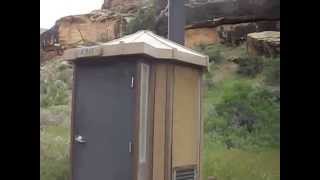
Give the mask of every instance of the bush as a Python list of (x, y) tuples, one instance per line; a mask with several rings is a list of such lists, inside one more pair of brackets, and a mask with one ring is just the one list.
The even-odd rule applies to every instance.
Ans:
[(262, 72), (263, 68), (263, 64), (264, 62), (262, 58), (258, 57), (252, 57), (248, 56), (246, 57), (242, 57), (237, 60), (237, 62), (239, 65), (238, 73), (242, 75), (250, 77), (254, 77), (258, 74)]
[(140, 30), (147, 30), (154, 31), (155, 25), (155, 19), (156, 13), (155, 15), (155, 10), (154, 6), (149, 6), (151, 7), (148, 7), (138, 10), (137, 16), (129, 22), (127, 26), (127, 30), (125, 34), (131, 34), (136, 32)]
[(212, 135), (224, 144), (227, 148), (259, 148), (279, 146), (280, 140), (280, 105), (273, 93), (261, 86), (256, 86), (249, 81), (238, 79), (233, 79), (222, 83), (220, 89), (214, 89), (219, 92), (220, 90), (221, 94), (212, 94), (215, 96), (219, 95), (220, 99), (215, 101), (215, 103), (209, 102), (207, 109), (207, 115), (205, 121), (205, 132)]
[(202, 44), (200, 44), (194, 48), (196, 50), (203, 53), (208, 55), (209, 57), (209, 62), (219, 63), (224, 62), (222, 61), (226, 59), (225, 58), (222, 54), (221, 51), (223, 51), (224, 47), (224, 46), (219, 44), (215, 45), (209, 45), (209, 46)]
[(40, 94), (40, 103), (41, 107), (46, 107), (58, 105), (65, 105), (69, 103), (70, 95), (70, 91), (66, 84), (59, 80), (52, 80), (44, 82), (41, 90), (42, 94)]
[(280, 58), (278, 57), (276, 58), (272, 58), (266, 59), (264, 65), (263, 74), (265, 78), (265, 83), (268, 85), (275, 86), (279, 86), (280, 84)]
[(71, 88), (72, 80), (72, 69), (69, 65), (59, 61), (52, 60), (45, 63), (40, 67), (40, 178), (43, 180), (68, 180), (70, 177), (69, 147), (69, 129)]
[(40, 106), (43, 107), (47, 107), (59, 105), (65, 105), (69, 104), (71, 96), (72, 72), (72, 68), (71, 70), (70, 66), (58, 61), (49, 61), (43, 66), (41, 71), (40, 72)]
[(268, 85), (275, 86), (279, 86), (280, 84), (280, 58), (278, 57), (274, 58), (258, 57), (245, 56), (238, 59), (237, 60), (238, 65), (239, 63), (239, 68), (238, 73), (245, 76), (250, 77), (255, 77), (259, 74), (261, 73), (264, 78), (265, 83)]

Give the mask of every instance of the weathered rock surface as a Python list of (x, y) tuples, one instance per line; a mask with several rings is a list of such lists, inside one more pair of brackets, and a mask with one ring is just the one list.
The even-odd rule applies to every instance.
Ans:
[(262, 32), (256, 33), (251, 33), (247, 35), (247, 48), (248, 54), (255, 56), (258, 55), (263, 55), (269, 57), (276, 56), (280, 54), (280, 32), (274, 31), (266, 31)]
[(102, 10), (95, 10), (87, 14), (67, 16), (62, 18), (58, 20), (52, 28), (43, 33), (40, 37), (40, 41), (42, 48), (45, 52), (60, 51), (70, 48), (76, 47), (82, 45), (92, 45), (100, 42), (104, 42), (115, 39), (121, 37), (126, 29), (127, 22), (134, 17), (139, 8), (141, 8), (150, 0), (105, 0), (102, 6)]
[[(218, 0), (186, 0), (186, 20), (188, 25), (209, 20), (212, 20), (216, 18), (223, 17), (253, 16), (259, 18), (266, 17), (276, 19), (280, 19), (280, 0)], [(163, 32), (160, 30), (166, 30), (166, 23), (167, 13), (160, 14), (161, 10), (166, 11), (167, 2), (168, 0), (157, 0), (157, 14), (159, 14), (157, 18), (158, 19), (157, 23), (158, 33), (161, 34), (165, 34), (168, 32)]]
[(189, 29), (205, 27), (215, 27), (226, 24), (233, 24), (248, 23), (252, 22), (271, 21), (279, 21), (280, 19), (281, 18), (273, 17), (268, 17), (250, 16), (229, 16), (227, 17), (222, 17), (204, 20), (205, 21), (201, 21), (187, 25), (186, 28)]
[(219, 37), (218, 33), (216, 30), (216, 28), (206, 27), (202, 27), (204, 28), (186, 29), (185, 32), (185, 46), (191, 48), (201, 45), (215, 44), (221, 41)]
[(269, 17), (280, 17), (280, 0), (189, 0), (186, 5), (188, 6), (187, 10), (188, 20), (187, 18), (188, 23), (191, 23), (208, 19), (212, 19), (217, 17), (240, 16), (246, 16)]
[[(263, 17), (280, 20), (279, 10), (280, 4), (278, 0), (186, 0), (187, 16), (187, 25), (185, 33), (186, 46), (191, 47), (201, 44), (212, 44), (220, 41), (225, 43), (236, 44), (244, 40), (247, 33), (269, 30), (280, 30), (280, 21), (276, 26), (272, 23), (256, 22), (267, 20)], [(55, 26), (40, 35), (40, 44), (42, 52), (45, 52), (44, 59), (51, 58), (55, 55), (59, 55), (66, 49), (76, 47), (80, 45), (92, 45), (100, 42), (104, 42), (121, 37), (126, 30), (127, 23), (135, 16), (138, 9), (150, 4), (151, 0), (105, 0), (101, 10), (95, 10), (88, 14), (69, 16), (60, 19), (56, 22)], [(155, 0), (157, 15), (156, 32), (160, 35), (167, 36), (167, 0)]]
[(186, 46), (191, 47), (196, 46), (200, 44), (206, 45), (207, 44), (213, 44), (218, 42), (234, 46), (238, 45), (246, 40), (247, 34), (255, 32), (268, 31), (280, 31), (280, 21), (275, 21), (270, 19), (262, 21), (256, 21), (261, 19), (257, 19), (245, 17), (236, 17), (232, 18), (218, 18), (212, 21), (201, 22), (194, 24), (186, 26), (185, 31)]
[(95, 10), (88, 14), (69, 16), (59, 19), (53, 27), (47, 31), (40, 35), (40, 39), (42, 46), (45, 51), (54, 51), (66, 49), (76, 47), (80, 45), (92, 45), (96, 43), (108, 41), (120, 37), (124, 32), (127, 21), (126, 19), (134, 15), (129, 13), (125, 14), (119, 13), (113, 11), (107, 10)]
[(268, 31), (280, 31), (280, 29), (278, 25), (280, 21), (262, 21), (258, 22), (243, 23), (237, 24), (227, 24), (217, 27), (217, 32), (221, 41), (219, 42), (224, 43), (230, 45), (238, 45), (243, 42), (247, 40), (247, 34), (255, 32)]
[[(58, 20), (52, 28), (41, 34), (40, 38), (40, 42), (43, 52), (47, 54), (50, 54), (49, 58), (52, 58), (53, 54), (59, 55), (63, 50), (71, 48), (80, 46), (93, 45), (97, 43), (104, 42), (118, 38), (122, 36), (126, 29), (127, 22), (134, 17), (139, 8), (144, 7), (149, 0), (105, 0), (102, 6), (102, 10), (95, 10), (87, 14), (67, 16), (62, 18)], [(41, 57), (48, 57), (46, 55)]]

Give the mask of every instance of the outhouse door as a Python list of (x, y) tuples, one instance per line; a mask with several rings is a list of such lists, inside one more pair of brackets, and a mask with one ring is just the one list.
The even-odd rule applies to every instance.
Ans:
[(135, 62), (119, 62), (115, 63), (97, 62), (87, 62), (77, 63), (75, 67), (76, 71), (75, 75), (74, 104), (73, 132), (72, 161), (72, 180), (132, 180), (133, 173), (132, 170), (133, 160), (132, 147), (133, 138), (134, 104), (134, 90), (132, 87), (132, 78), (135, 74), (136, 66)]

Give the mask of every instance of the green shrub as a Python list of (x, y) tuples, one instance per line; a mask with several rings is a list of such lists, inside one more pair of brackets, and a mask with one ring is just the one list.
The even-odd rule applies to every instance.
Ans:
[(222, 61), (226, 59), (225, 58), (222, 54), (221, 51), (223, 51), (225, 47), (223, 46), (225, 45), (217, 44), (213, 45), (209, 45), (199, 44), (198, 46), (194, 47), (195, 50), (203, 53), (208, 55), (209, 57), (209, 62), (219, 63), (224, 62)]
[(255, 77), (259, 74), (261, 73), (264, 78), (266, 84), (268, 85), (275, 86), (279, 86), (280, 84), (280, 58), (278, 57), (274, 58), (258, 57), (245, 56), (238, 59), (237, 58), (237, 62), (239, 65), (238, 73), (245, 76), (250, 77)]
[(60, 80), (52, 80), (44, 82), (43, 81), (43, 86), (41, 90), (42, 94), (40, 94), (40, 103), (41, 107), (46, 107), (58, 105), (65, 105), (69, 103), (70, 93), (69, 87), (62, 81)]
[(223, 44), (218, 43), (214, 44), (208, 45), (201, 44), (193, 48), (196, 50), (203, 53), (208, 55), (209, 57), (210, 62), (218, 63), (228, 61), (226, 60), (242, 58), (247, 56), (246, 50), (246, 46), (244, 45), (242, 45), (234, 47), (230, 47)]
[(278, 57), (276, 58), (269, 58), (265, 60), (264, 65), (263, 74), (265, 78), (266, 79), (264, 79), (267, 85), (275, 86), (279, 86), (280, 84), (280, 58)]
[(70, 66), (59, 61), (49, 61), (43, 66), (41, 71), (40, 72), (40, 106), (43, 107), (47, 107), (59, 105), (65, 105), (69, 104), (70, 100), (71, 89), (72, 79), (72, 70)]
[(150, 6), (142, 9), (139, 9), (137, 15), (134, 19), (130, 20), (128, 24), (127, 25), (127, 29), (125, 34), (131, 34), (136, 32), (140, 30), (148, 30), (153, 31), (155, 26), (155, 19), (156, 13), (155, 15), (155, 10), (154, 6)]
[(242, 57), (237, 60), (237, 62), (239, 65), (238, 73), (242, 75), (250, 77), (254, 77), (258, 74), (262, 72), (263, 68), (263, 62), (264, 64), (263, 58), (258, 57), (254, 57), (246, 56), (247, 57)]
[(40, 68), (40, 178), (43, 180), (68, 180), (70, 177), (69, 145), (70, 107), (72, 76), (72, 69), (70, 65), (57, 60), (53, 60), (44, 63)]
[(231, 148), (252, 148), (275, 147), (279, 145), (280, 121), (280, 106), (272, 92), (261, 86), (254, 84), (250, 81), (238, 79), (234, 79), (223, 82), (218, 89), (216, 88), (210, 89), (210, 91), (217, 91), (221, 93), (210, 94), (211, 96), (220, 96), (219, 99), (215, 98), (216, 101), (208, 101), (207, 113), (205, 121), (205, 132), (208, 134), (212, 134), (222, 142), (223, 142), (226, 147)]

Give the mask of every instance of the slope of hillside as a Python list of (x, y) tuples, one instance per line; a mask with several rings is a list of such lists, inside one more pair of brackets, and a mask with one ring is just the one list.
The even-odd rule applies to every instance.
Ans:
[[(237, 47), (230, 47), (220, 44), (213, 45), (198, 47), (197, 49), (209, 55), (210, 59), (216, 63), (210, 65), (210, 70), (205, 76), (206, 95), (204, 100), (205, 114), (205, 142), (203, 168), (204, 180), (209, 176), (213, 176), (220, 180), (280, 180), (280, 113), (280, 58), (249, 57), (246, 53), (245, 44)], [(41, 179), (52, 180), (58, 179), (65, 180), (69, 179), (69, 142), (70, 106), (72, 71), (70, 66), (59, 61), (48, 61), (41, 66), (40, 93), (40, 110), (41, 154), (40, 158), (41, 170)]]
[(210, 70), (205, 77), (206, 87), (207, 85), (204, 102), (205, 112), (205, 127), (204, 169), (203, 171), (205, 179), (210, 176), (215, 177), (220, 180), (228, 180), (232, 179), (243, 180), (280, 180), (280, 58), (251, 57), (246, 54), (245, 44), (238, 47), (229, 47), (219, 44), (198, 48), (198, 50), (208, 54), (215, 63), (210, 65)]
[[(217, 41), (215, 44), (206, 45), (201, 43), (195, 49), (208, 55), (211, 61), (209, 71), (205, 74), (204, 119), (205, 136), (203, 167), (204, 180), (211, 176), (219, 180), (280, 180), (280, 61), (280, 57), (267, 58), (259, 56), (253, 57), (248, 55), (246, 42), (242, 41), (234, 46), (228, 46)], [(66, 180), (70, 179), (69, 159), (70, 111), (72, 67), (60, 61), (43, 61), (40, 68), (40, 131), (41, 135), (40, 174), (42, 180)], [(55, 44), (57, 39), (63, 40), (67, 44), (77, 45), (77, 43), (94, 43), (93, 41), (106, 41), (120, 36), (124, 33), (132, 33), (140, 29), (148, 29), (155, 30), (157, 21), (154, 6), (141, 9), (134, 9), (140, 0), (106, 0), (102, 8), (110, 8), (114, 7), (115, 11), (128, 11), (133, 12), (137, 11), (134, 17), (112, 12), (104, 9), (96, 11), (89, 16), (69, 16), (60, 20), (61, 29), (56, 26), (44, 35), (43, 40), (53, 40), (49, 45)], [(253, 13), (260, 10), (251, 7), (262, 6), (266, 3), (265, 9), (269, 9), (271, 14), (278, 10), (279, 5), (278, 1), (255, 0), (251, 1), (251, 6), (242, 6), (250, 1), (243, 0), (236, 0), (234, 6), (227, 0), (189, 0), (188, 12), (190, 16), (188, 22), (213, 19), (216, 15), (249, 12)], [(43, 54), (43, 59), (53, 59), (57, 49), (53, 49), (50, 53)], [(93, 33), (91, 24), (96, 24), (99, 30)], [(230, 31), (228, 38), (233, 36), (239, 32)], [(121, 7), (121, 2), (128, 2), (127, 6)], [(229, 29), (239, 29), (239, 27), (231, 25)], [(165, 4), (167, 0), (159, 0), (160, 3)], [(218, 2), (219, 6), (205, 6), (214, 4)], [(232, 7), (223, 11), (223, 7)], [(40, 28), (40, 34), (46, 30)], [(163, 30), (167, 30), (166, 26), (162, 26)], [(77, 27), (80, 22), (82, 29)], [(75, 36), (68, 35), (71, 31)], [(122, 31), (124, 24), (126, 29)], [(247, 36), (247, 30), (243, 35)]]

